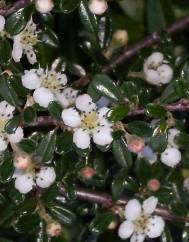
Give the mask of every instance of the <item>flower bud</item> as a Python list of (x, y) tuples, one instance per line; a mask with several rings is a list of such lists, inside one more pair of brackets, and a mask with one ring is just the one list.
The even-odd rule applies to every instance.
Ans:
[(108, 6), (107, 1), (105, 0), (90, 0), (89, 3), (89, 10), (94, 14), (98, 15), (102, 15), (107, 10)]
[(57, 236), (61, 234), (62, 228), (60, 224), (58, 222), (54, 221), (50, 223), (47, 225), (47, 234), (52, 237), (53, 237)]
[(96, 173), (96, 172), (93, 168), (89, 167), (86, 167), (82, 169), (81, 172), (81, 176), (86, 179), (90, 179), (94, 177)]
[(161, 185), (159, 181), (160, 180), (158, 180), (154, 178), (155, 179), (150, 179), (148, 182), (147, 186), (149, 190), (155, 192), (159, 190)]
[(19, 169), (23, 170), (27, 170), (31, 165), (31, 161), (29, 156), (25, 154), (16, 154), (14, 158), (14, 166)]
[(141, 138), (136, 136), (131, 136), (128, 141), (128, 149), (132, 152), (136, 153), (140, 153), (143, 149), (145, 145), (144, 139)]
[(54, 5), (53, 0), (36, 0), (35, 3), (35, 5), (38, 12), (39, 10), (39, 12), (44, 14), (49, 12), (53, 9)]
[(127, 44), (128, 42), (128, 34), (126, 30), (117, 30), (113, 35), (112, 42), (115, 47), (121, 47)]
[(114, 230), (117, 226), (118, 224), (116, 220), (113, 220), (108, 226), (109, 231), (110, 230)]

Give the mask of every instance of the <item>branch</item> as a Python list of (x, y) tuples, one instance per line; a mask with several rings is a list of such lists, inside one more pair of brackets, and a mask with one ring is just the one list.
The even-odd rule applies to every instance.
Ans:
[[(102, 205), (106, 207), (112, 207), (113, 205), (124, 206), (127, 204), (128, 200), (127, 198), (123, 198), (115, 202), (113, 202), (111, 195), (106, 193), (99, 192), (93, 191), (83, 188), (79, 188), (77, 189), (76, 190), (76, 195), (78, 199), (84, 201), (93, 203), (97, 203)], [(174, 214), (169, 210), (165, 208), (161, 207), (159, 207), (155, 210), (155, 214), (156, 214), (162, 217), (166, 220), (170, 221), (185, 222), (189, 222), (189, 217), (186, 217), (178, 216)], [(62, 185), (61, 184), (60, 190), (61, 194), (65, 196), (66, 196), (66, 190), (64, 186)]]
[(27, 6), (33, 3), (33, 0), (19, 0), (15, 2), (15, 3), (4, 6), (6, 7), (0, 8), (0, 15), (5, 16), (7, 16), (22, 8)]
[[(115, 58), (109, 65), (105, 66), (102, 70), (103, 73), (108, 73), (112, 71), (118, 65), (119, 65), (137, 54), (143, 49), (151, 46), (154, 44), (158, 43), (160, 40), (160, 33), (162, 32), (155, 32), (145, 38), (141, 41), (136, 44), (133, 45), (128, 48), (125, 49), (121, 54), (116, 57)], [(169, 28), (165, 29), (169, 34), (173, 35), (186, 29), (189, 27), (189, 16), (187, 16), (179, 20), (172, 24)], [(84, 76), (75, 82), (74, 86), (84, 86), (86, 85), (90, 82), (89, 77), (90, 76)]]
[[(180, 101), (175, 103), (164, 105), (165, 109), (170, 112), (180, 112), (189, 111), (189, 100), (180, 100)], [(51, 126), (51, 125), (54, 126), (57, 124), (57, 120), (50, 116), (39, 116), (36, 121), (36, 122), (33, 123), (28, 125), (28, 126), (23, 124), (22, 126), (27, 127)], [(128, 117), (140, 115), (144, 115), (146, 112), (144, 108), (139, 108), (129, 113), (127, 116)]]

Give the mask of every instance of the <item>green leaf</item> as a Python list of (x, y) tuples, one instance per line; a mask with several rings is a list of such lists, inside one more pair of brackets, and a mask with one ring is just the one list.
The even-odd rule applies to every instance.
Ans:
[(189, 138), (189, 134), (182, 132), (175, 137), (175, 141), (179, 146), (181, 149), (188, 150)]
[(8, 40), (0, 38), (0, 53), (4, 53), (0, 55), (0, 64), (4, 66), (8, 65), (11, 61), (12, 55), (12, 51), (10, 43), (9, 44)]
[(151, 33), (159, 30), (165, 27), (165, 21), (160, 0), (147, 0), (147, 12), (146, 16), (147, 20), (147, 27), (148, 33)]
[(8, 205), (2, 209), (1, 208), (0, 215), (0, 225), (4, 224), (8, 221), (12, 221), (11, 220), (13, 217), (15, 212), (14, 211), (12, 204), (10, 206), (10, 204)]
[(50, 103), (48, 107), (48, 110), (51, 116), (56, 119), (60, 120), (61, 119), (62, 107), (58, 102), (54, 101)]
[(153, 130), (148, 123), (147, 123), (143, 121), (134, 121), (132, 122), (131, 122), (127, 124), (127, 128), (131, 133), (141, 137), (150, 137), (152, 135), (153, 131)]
[(165, 133), (159, 133), (151, 137), (149, 144), (153, 150), (153, 151), (162, 153), (165, 150), (167, 146), (167, 138)]
[(5, 30), (12, 35), (16, 35), (20, 33), (25, 27), (27, 22), (26, 22), (24, 17), (24, 13), (23, 9), (20, 10), (12, 14), (6, 19)]
[(62, 12), (67, 14), (72, 12), (79, 6), (80, 2), (80, 0), (68, 0), (70, 1), (64, 0), (54, 0), (55, 10), (58, 9), (56, 10), (62, 11)]
[(57, 136), (56, 145), (56, 151), (58, 154), (62, 154), (68, 152), (72, 149), (73, 139), (73, 133), (66, 131), (68, 132), (65, 132), (59, 136)]
[(27, 199), (19, 204), (16, 209), (16, 214), (20, 216), (20, 215), (24, 215), (28, 214), (28, 215), (32, 213), (36, 210), (37, 204), (37, 202), (35, 198), (27, 198)]
[(112, 183), (112, 196), (114, 201), (115, 199), (115, 201), (119, 199), (120, 198), (123, 191), (125, 187), (126, 182), (128, 175), (128, 171), (124, 169), (119, 172), (119, 173), (115, 178)]
[(49, 207), (49, 211), (52, 216), (55, 219), (61, 223), (65, 225), (70, 226), (74, 225), (74, 224), (76, 221), (76, 216), (67, 206), (62, 204), (62, 203), (58, 202), (60, 203), (56, 202), (58, 203), (55, 203), (51, 206)]
[(9, 134), (15, 133), (15, 132), (18, 127), (20, 123), (20, 117), (21, 116), (17, 115), (15, 116), (7, 122), (6, 126), (5, 127), (5, 131)]
[(79, 10), (79, 14), (81, 19), (81, 21), (86, 29), (87, 30), (90, 32), (92, 32), (96, 34), (97, 34), (98, 30), (98, 26), (96, 16), (92, 13), (91, 12), (88, 7), (88, 2), (86, 0), (82, 0), (80, 6)]
[(112, 151), (115, 158), (118, 163), (121, 167), (129, 168), (132, 164), (132, 155), (130, 151), (128, 150), (127, 145), (124, 139), (123, 138), (119, 138), (121, 139), (115, 140), (114, 141), (112, 145)]
[(106, 75), (102, 74), (99, 74), (94, 76), (90, 85), (91, 88), (93, 89), (102, 96), (105, 96), (111, 100), (117, 102), (122, 101), (122, 97), (121, 93), (118, 88), (112, 80)]
[(22, 139), (20, 143), (19, 144), (20, 149), (29, 154), (32, 154), (37, 148), (37, 144), (34, 140), (30, 139)]
[(34, 156), (39, 162), (46, 162), (50, 161), (53, 157), (53, 155), (55, 150), (56, 138), (56, 131), (53, 131), (43, 137), (36, 152)]
[(48, 203), (52, 203), (54, 199), (58, 196), (59, 192), (59, 186), (56, 184), (54, 184), (54, 185), (46, 189), (45, 190), (42, 195), (42, 199), (43, 203), (47, 205)]
[(144, 183), (145, 185), (147, 182), (151, 177), (151, 166), (149, 162), (144, 159), (137, 159), (135, 162), (135, 170), (136, 174), (140, 181)]
[(24, 118), (24, 122), (27, 123), (31, 123), (35, 122), (37, 115), (35, 109), (31, 107), (27, 107), (24, 111), (24, 115), (23, 113)]
[(121, 120), (125, 118), (129, 112), (129, 107), (123, 106), (117, 106), (119, 107), (110, 108), (112, 109), (108, 112), (107, 116), (109, 121), (114, 122), (120, 121)]
[(98, 215), (97, 216), (91, 223), (89, 227), (90, 231), (97, 234), (103, 233), (108, 227), (112, 221), (113, 222), (115, 220), (115, 216), (114, 213), (110, 212), (108, 212)]
[(1, 76), (0, 79), (0, 96), (10, 104), (16, 107), (20, 106), (19, 105), (19, 101), (18, 96), (14, 90), (11, 84), (10, 85), (10, 81), (7, 77), (6, 79), (5, 76)]
[(2, 163), (1, 162), (0, 169), (0, 182), (4, 183), (9, 182), (12, 178), (14, 171), (15, 167), (14, 169), (13, 163), (11, 159), (7, 160), (3, 160), (5, 161)]
[(160, 118), (165, 117), (166, 113), (167, 113), (165, 108), (159, 105), (158, 105), (151, 103), (147, 105), (146, 110), (147, 114), (152, 117), (156, 118)]

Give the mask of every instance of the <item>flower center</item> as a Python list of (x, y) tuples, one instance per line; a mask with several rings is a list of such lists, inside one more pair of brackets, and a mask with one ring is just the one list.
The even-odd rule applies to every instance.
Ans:
[(57, 74), (55, 73), (53, 73), (43, 79), (42, 82), (42, 84), (41, 85), (46, 88), (47, 88), (53, 92), (57, 93), (62, 91), (64, 87), (64, 85), (65, 84), (61, 83), (61, 77), (57, 77)]
[(98, 118), (97, 113), (96, 111), (91, 111), (93, 112), (89, 112), (88, 114), (85, 113), (81, 115), (81, 127), (84, 129), (86, 129), (90, 131), (91, 130), (97, 127), (98, 125), (98, 121), (97, 123)]
[(150, 218), (149, 216), (145, 214), (141, 214), (141, 215), (134, 223), (135, 227), (135, 231), (139, 233), (144, 233), (144, 232), (147, 228), (149, 224), (149, 218)]
[(4, 133), (4, 129), (7, 122), (7, 120), (0, 118), (0, 133)]
[(28, 45), (32, 46), (36, 45), (39, 40), (38, 39), (36, 28), (35, 24), (31, 22), (31, 23), (28, 24), (21, 34), (21, 43), (24, 45)]

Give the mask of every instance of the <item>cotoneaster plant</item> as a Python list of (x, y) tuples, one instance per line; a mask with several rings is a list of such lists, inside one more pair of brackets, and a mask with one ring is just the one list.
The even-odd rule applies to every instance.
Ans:
[(28, 0), (6, 1), (2, 0), (0, 4), (0, 242), (144, 242), (189, 242), (189, 148), (188, 119), (189, 99), (189, 64), (187, 34), (189, 26), (189, 10), (184, 1), (124, 0), (116, 1), (94, 0)]

